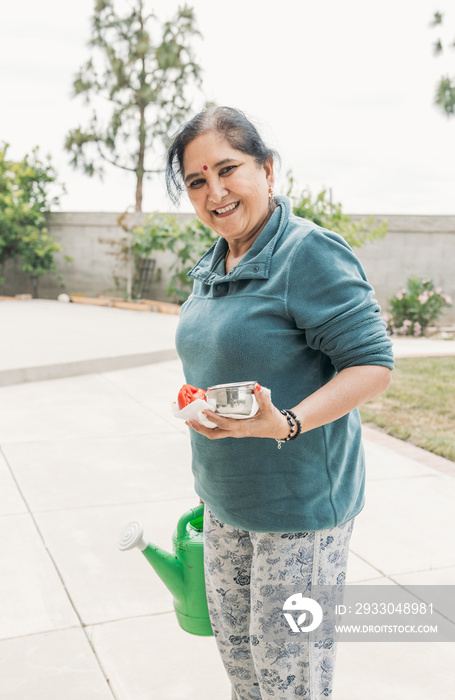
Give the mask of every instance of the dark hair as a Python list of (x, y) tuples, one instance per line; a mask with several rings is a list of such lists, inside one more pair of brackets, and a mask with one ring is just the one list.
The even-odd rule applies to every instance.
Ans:
[(266, 146), (256, 128), (239, 109), (223, 106), (204, 109), (187, 122), (181, 126), (174, 136), (173, 141), (167, 152), (166, 173), (166, 185), (168, 194), (174, 205), (179, 202), (181, 192), (185, 189), (183, 181), (183, 160), (186, 147), (198, 136), (209, 131), (215, 131), (221, 134), (229, 143), (231, 147), (252, 156), (260, 166), (265, 164), (271, 157), (279, 159), (278, 152)]

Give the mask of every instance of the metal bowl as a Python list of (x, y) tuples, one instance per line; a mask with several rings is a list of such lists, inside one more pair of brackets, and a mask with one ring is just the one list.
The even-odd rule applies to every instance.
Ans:
[(254, 395), (254, 388), (257, 382), (253, 381), (215, 385), (207, 389), (206, 395), (206, 399), (212, 410), (220, 414), (229, 416), (233, 415), (249, 417), (252, 412), (253, 407), (256, 403)]

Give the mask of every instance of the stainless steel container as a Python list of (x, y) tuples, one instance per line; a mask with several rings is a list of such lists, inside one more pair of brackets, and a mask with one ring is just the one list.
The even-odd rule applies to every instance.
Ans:
[(231, 416), (247, 417), (254, 415), (253, 410), (257, 403), (254, 396), (254, 388), (257, 382), (253, 381), (215, 385), (207, 389), (206, 395), (206, 399), (212, 410), (222, 415)]

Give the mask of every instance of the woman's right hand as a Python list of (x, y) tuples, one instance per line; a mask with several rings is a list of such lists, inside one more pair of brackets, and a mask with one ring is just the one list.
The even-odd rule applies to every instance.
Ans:
[(283, 441), (289, 434), (289, 425), (286, 418), (272, 402), (270, 390), (256, 385), (254, 391), (259, 408), (257, 412), (253, 417), (242, 420), (227, 417), (207, 409), (201, 412), (207, 419), (216, 424), (216, 428), (207, 428), (195, 420), (189, 420), (185, 423), (198, 433), (203, 435), (211, 440), (221, 439), (226, 437), (237, 438), (251, 437), (272, 438)]

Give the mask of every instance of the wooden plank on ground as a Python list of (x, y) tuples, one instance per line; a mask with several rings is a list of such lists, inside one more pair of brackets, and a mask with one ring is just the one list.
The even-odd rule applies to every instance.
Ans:
[(75, 303), (80, 303), (88, 305), (92, 305), (142, 311), (155, 312), (179, 315), (180, 311), (180, 305), (153, 300), (144, 299), (138, 300), (125, 300), (118, 297), (114, 297), (101, 295), (95, 298), (75, 294), (70, 296), (71, 301)]

